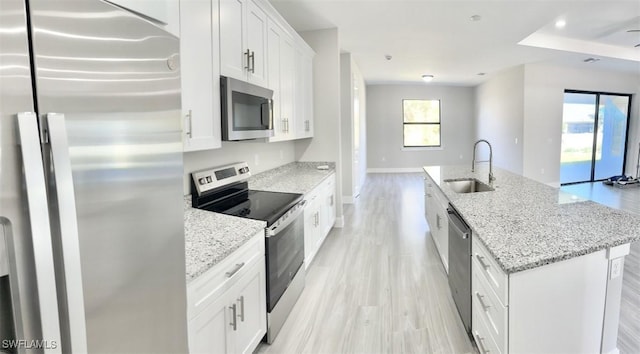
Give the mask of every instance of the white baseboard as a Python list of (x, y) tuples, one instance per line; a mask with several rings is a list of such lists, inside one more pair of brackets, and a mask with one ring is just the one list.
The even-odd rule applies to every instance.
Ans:
[(340, 217), (336, 217), (336, 220), (334, 224), (334, 227), (339, 228), (343, 228), (344, 226), (344, 216), (338, 216)]
[(409, 173), (424, 172), (423, 168), (418, 167), (414, 167), (416, 168), (369, 168), (367, 169), (367, 173)]
[(352, 196), (344, 196), (343, 194), (342, 199), (343, 204), (353, 204), (355, 198)]

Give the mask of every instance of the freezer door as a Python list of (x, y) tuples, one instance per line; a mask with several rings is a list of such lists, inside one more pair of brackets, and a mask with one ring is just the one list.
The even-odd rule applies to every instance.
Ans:
[[(46, 127), (47, 117), (59, 117), (63, 122), (72, 184), (71, 188), (75, 204), (80, 272), (69, 270), (63, 244), (69, 233), (64, 231), (65, 209), (67, 193), (60, 193), (54, 146), (59, 133), (51, 125), (44, 148), (48, 181), (51, 190), (52, 230), (57, 256), (56, 272), (68, 275), (81, 273), (87, 348), (90, 353), (178, 353), (187, 351), (186, 300), (182, 181), (183, 177), (180, 105), (179, 41), (151, 23), (108, 3), (100, 1), (70, 1), (30, 0), (37, 105), (42, 127)], [(72, 335), (73, 312), (76, 304), (68, 295), (68, 283), (64, 297), (69, 311), (63, 312), (63, 339)]]
[[(0, 283), (0, 351), (26, 353), (26, 345), (18, 346), (12, 340), (39, 341), (45, 348), (44, 352), (60, 352), (58, 318), (48, 217), (42, 161), (36, 115), (32, 114), (21, 114), (20, 120), (17, 113), (34, 111), (28, 47), (25, 0), (1, 0), (0, 5), (0, 230), (0, 262), (4, 263)], [(28, 351), (37, 353), (43, 350)]]

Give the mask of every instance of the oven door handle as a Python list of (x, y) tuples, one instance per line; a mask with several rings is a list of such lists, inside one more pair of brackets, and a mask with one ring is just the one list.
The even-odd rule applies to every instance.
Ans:
[(291, 208), (295, 210), (281, 223), (266, 229), (266, 237), (269, 238), (274, 236), (278, 234), (281, 230), (286, 228), (288, 226), (300, 216), (304, 211), (304, 205), (307, 203), (305, 199)]

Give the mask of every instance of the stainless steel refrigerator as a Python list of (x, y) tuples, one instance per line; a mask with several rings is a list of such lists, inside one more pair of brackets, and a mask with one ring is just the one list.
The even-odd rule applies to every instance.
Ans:
[(182, 194), (183, 172), (180, 109), (179, 41), (150, 22), (111, 4), (98, 0), (0, 0), (0, 352), (37, 353), (178, 353), (187, 351), (185, 266)]

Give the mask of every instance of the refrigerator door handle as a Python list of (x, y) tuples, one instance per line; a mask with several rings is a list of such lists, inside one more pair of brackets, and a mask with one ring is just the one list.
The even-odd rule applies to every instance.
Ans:
[(63, 267), (66, 297), (65, 301), (67, 306), (69, 347), (73, 353), (87, 353), (86, 323), (80, 253), (79, 238), (74, 190), (65, 118), (64, 114), (50, 113), (46, 117), (49, 136), (53, 180), (56, 195), (54, 199), (57, 204)]
[(46, 186), (45, 182), (42, 153), (40, 147), (40, 140), (36, 114), (32, 112), (18, 113), (17, 121), (18, 131), (18, 143), (20, 147), (23, 166), (29, 218), (33, 248), (40, 317), (41, 322), (42, 338), (48, 344), (45, 353), (61, 353), (60, 340), (61, 340), (57, 297), (54, 268), (53, 254)]

